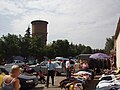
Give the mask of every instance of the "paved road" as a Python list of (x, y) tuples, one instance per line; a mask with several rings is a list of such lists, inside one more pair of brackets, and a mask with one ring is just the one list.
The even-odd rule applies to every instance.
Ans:
[(49, 88), (47, 88), (46, 89), (45, 84), (39, 84), (33, 89), (31, 90), (61, 90), (61, 88), (59, 88), (59, 82), (66, 78), (65, 76), (55, 76), (55, 86), (52, 86), (51, 83), (51, 77), (50, 80)]
[[(59, 88), (59, 82), (66, 78), (65, 76), (55, 76), (55, 86), (52, 86), (51, 83), (51, 77), (50, 80), (49, 88), (47, 88), (46, 89), (45, 84), (39, 84), (34, 88), (30, 90), (61, 90), (61, 88)], [(1, 88), (0, 86), (0, 90), (3, 90)]]
[[(59, 86), (59, 83), (62, 80), (66, 78), (65, 76), (57, 76), (55, 77), (55, 86), (53, 86), (50, 83), (49, 88), (47, 88), (45, 87), (45, 84), (40, 84), (36, 86), (34, 89), (31, 90), (61, 90), (61, 88), (58, 87)], [(97, 84), (98, 83), (98, 79), (100, 76), (96, 76), (95, 79), (88, 82), (87, 86), (86, 86), (86, 90), (95, 90), (95, 87)], [(50, 79), (51, 80), (51, 79)], [(50, 82), (51, 82), (51, 81)]]
[[(34, 88), (30, 90), (61, 90), (61, 88), (59, 88), (59, 82), (66, 78), (65, 76), (55, 76), (55, 86), (52, 86), (50, 82), (49, 88), (47, 88), (46, 89), (45, 84), (39, 84)], [(97, 85), (99, 76), (96, 76), (94, 80), (89, 81), (88, 86), (87, 84), (86, 90), (95, 90), (95, 86)], [(50, 77), (50, 81), (51, 83), (51, 79)], [(0, 90), (1, 90), (1, 89), (0, 88)], [(64, 89), (63, 88), (63, 90), (64, 90)]]

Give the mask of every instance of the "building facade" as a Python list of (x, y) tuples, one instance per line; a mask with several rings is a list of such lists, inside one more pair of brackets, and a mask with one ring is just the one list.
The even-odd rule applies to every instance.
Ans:
[(119, 19), (115, 33), (114, 40), (114, 49), (116, 52), (116, 62), (117, 68), (120, 68), (120, 17)]

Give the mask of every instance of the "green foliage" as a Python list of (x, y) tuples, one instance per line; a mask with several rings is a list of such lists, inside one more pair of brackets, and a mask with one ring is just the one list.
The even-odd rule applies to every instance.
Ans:
[(13, 34), (14, 35), (9, 34), (6, 36), (1, 37), (1, 43), (0, 41), (1, 45), (1, 49), (0, 47), (1, 50), (0, 51), (4, 52), (0, 54), (5, 54), (2, 56), (6, 57), (13, 56), (13, 55), (17, 55), (21, 52), (18, 51), (20, 50), (19, 43), (19, 37), (18, 36)]
[(55, 58), (55, 53), (53, 47), (50, 45), (46, 45), (48, 46), (44, 46), (43, 51), (44, 49), (44, 56), (46, 56), (50, 58)]
[(93, 49), (92, 52), (95, 53), (105, 53), (105, 50), (103, 49)]
[(32, 56), (36, 58), (41, 58), (45, 56), (49, 57), (50, 58), (54, 58), (59, 56), (64, 57), (75, 57), (76, 55), (83, 54), (89, 54), (93, 52), (93, 51), (90, 46), (86, 46), (81, 44), (77, 45), (78, 44), (74, 45), (75, 44), (71, 43), (67, 40), (60, 40), (54, 41), (51, 43), (45, 46), (43, 46), (41, 42), (41, 37), (39, 36), (35, 36), (33, 37), (28, 33), (26, 34), (22, 37), (21, 35), (18, 36), (13, 34), (9, 34), (5, 36), (2, 36), (0, 39), (0, 58), (8, 58), (12, 56), (21, 55), (19, 56), (27, 57)]
[(105, 48), (105, 52), (109, 54), (111, 53), (109, 52), (113, 49), (114, 45), (114, 36), (110, 37), (112, 38), (106, 38)]
[(37, 57), (41, 56), (41, 55), (43, 51), (42, 51), (41, 38), (40, 36), (34, 36), (33, 38), (32, 36), (30, 43), (31, 41), (30, 47), (32, 54), (32, 56)]
[(55, 56), (63, 56), (63, 57), (67, 56), (67, 55), (69, 48), (69, 42), (66, 40), (56, 40), (58, 41), (53, 41), (52, 47), (54, 50)]
[(86, 46), (88, 47), (85, 47), (83, 51), (82, 52), (82, 53), (87, 54), (93, 53), (92, 52), (92, 50), (90, 46)]
[(28, 30), (27, 28), (25, 36), (30, 37), (30, 27), (28, 25)]
[(30, 49), (31, 51), (30, 47), (31, 41), (31, 37), (25, 36), (23, 37), (21, 37), (19, 47), (20, 45), (20, 55), (24, 57), (29, 57), (27, 56), (31, 55)]

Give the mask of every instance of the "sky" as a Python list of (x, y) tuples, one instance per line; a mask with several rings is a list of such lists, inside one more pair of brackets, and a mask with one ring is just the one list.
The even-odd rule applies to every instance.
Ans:
[(47, 38), (47, 42), (48, 44), (53, 42), (54, 41), (59, 40), (63, 40), (67, 39), (70, 43), (77, 44), (81, 44), (87, 46), (89, 46), (94, 49), (104, 49), (106, 40), (106, 38), (111, 38), (115, 33), (115, 32), (120, 14), (120, 0), (0, 0), (0, 37), (2, 37), (2, 35), (7, 35), (8, 33), (13, 34), (20, 35), (18, 34), (24, 35), (29, 25), (31, 29), (31, 33), (32, 32), (31, 23), (31, 21), (36, 20), (43, 20), (48, 22), (47, 29), (48, 34)]

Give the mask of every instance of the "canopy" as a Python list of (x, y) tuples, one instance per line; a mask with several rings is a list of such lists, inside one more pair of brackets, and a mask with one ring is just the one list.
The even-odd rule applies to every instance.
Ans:
[(105, 60), (110, 58), (111, 57), (106, 54), (102, 53), (97, 53), (90, 55), (89, 59), (90, 58), (95, 59), (104, 59)]

